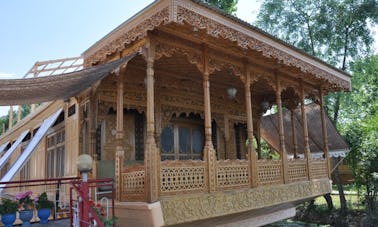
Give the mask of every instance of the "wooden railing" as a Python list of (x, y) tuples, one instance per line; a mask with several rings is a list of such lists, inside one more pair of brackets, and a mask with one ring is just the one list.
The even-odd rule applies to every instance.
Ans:
[[(201, 193), (208, 192), (209, 187), (207, 182), (206, 163), (200, 160), (178, 160), (174, 161), (164, 161), (160, 163), (159, 172), (159, 196), (163, 196), (174, 195), (184, 193)], [(249, 164), (247, 160), (221, 160), (216, 162), (216, 168), (215, 172), (216, 182), (216, 191), (233, 190), (247, 188), (251, 187)], [(145, 201), (146, 197), (145, 190), (145, 171), (144, 164), (125, 168), (122, 177), (122, 201)], [(287, 183), (299, 182), (308, 180), (308, 171), (310, 171), (310, 180), (315, 179), (327, 178), (327, 166), (325, 160), (310, 160), (310, 168), (308, 168), (306, 160), (289, 160), (287, 165), (288, 177)], [(283, 184), (282, 160), (257, 160), (257, 168), (258, 186), (261, 187), (271, 185)]]
[(258, 185), (264, 185), (281, 184), (283, 183), (282, 172), (282, 162), (278, 160), (258, 160), (257, 165)]
[(192, 160), (180, 161), (163, 161), (161, 164), (160, 193), (162, 195), (169, 195), (181, 193), (185, 193), (204, 192), (207, 187), (205, 177), (206, 179), (205, 168), (205, 161), (196, 161)]
[(325, 159), (321, 159), (317, 160), (312, 160), (310, 163), (310, 178), (313, 179), (327, 178), (328, 177), (327, 172), (327, 164)]
[(145, 193), (145, 170), (144, 165), (137, 165), (126, 168), (122, 174), (122, 194), (121, 192), (122, 197), (122, 201), (144, 201), (146, 196)]
[(304, 181), (308, 180), (308, 176), (307, 171), (308, 171), (307, 164), (306, 160), (301, 159), (298, 159), (294, 160), (289, 160), (288, 163), (288, 181), (289, 183), (293, 182)]
[(249, 168), (248, 161), (246, 160), (220, 160), (217, 164), (217, 189), (220, 190), (231, 189), (244, 188), (249, 186)]

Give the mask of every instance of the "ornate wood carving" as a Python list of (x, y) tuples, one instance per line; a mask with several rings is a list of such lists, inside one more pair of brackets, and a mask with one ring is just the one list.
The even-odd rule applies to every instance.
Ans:
[(325, 80), (331, 84), (330, 91), (336, 87), (339, 87), (345, 90), (350, 90), (350, 85), (348, 81), (342, 80), (333, 75), (318, 68), (281, 50), (266, 43), (262, 42), (235, 29), (219, 22), (212, 18), (206, 17), (196, 12), (194, 8), (189, 8), (179, 5), (177, 8), (177, 22), (182, 24), (187, 23), (199, 29), (206, 29), (207, 34), (216, 37), (221, 37), (237, 43), (241, 48), (255, 50), (262, 53), (262, 55), (268, 58), (275, 58), (279, 62), (289, 66), (293, 66), (299, 68), (302, 72), (311, 74), (316, 78)]
[(296, 201), (302, 199), (316, 196), (331, 192), (331, 186), (328, 179), (322, 179), (320, 180), (300, 182), (293, 184), (265, 186), (247, 190), (241, 190), (234, 193), (218, 192), (210, 194), (179, 195), (172, 197), (165, 197), (161, 199), (161, 205), (165, 224), (170, 225), (197, 220), (210, 218), (230, 214), (276, 205), (283, 203)]
[(153, 29), (162, 24), (165, 24), (169, 22), (169, 9), (170, 8), (166, 7), (152, 14), (152, 15), (141, 22), (132, 26), (123, 27), (120, 31), (116, 31), (120, 34), (114, 39), (107, 42), (104, 41), (102, 45), (98, 44), (100, 46), (94, 47), (93, 46), (94, 50), (89, 53), (84, 53), (88, 55), (85, 57), (86, 65), (90, 65), (95, 63), (106, 59), (106, 57), (114, 53), (123, 51), (125, 45), (132, 43), (133, 41), (142, 39), (147, 36), (147, 32)]

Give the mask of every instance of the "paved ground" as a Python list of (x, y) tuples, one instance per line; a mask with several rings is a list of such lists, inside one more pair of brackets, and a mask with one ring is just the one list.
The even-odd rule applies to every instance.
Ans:
[[(50, 223), (44, 224), (37, 223), (31, 224), (31, 226), (36, 227), (48, 227), (52, 226), (57, 227), (69, 227), (70, 225), (70, 219), (60, 219), (62, 220), (50, 221), (48, 222)], [(15, 225), (18, 226), (22, 226), (20, 225)]]

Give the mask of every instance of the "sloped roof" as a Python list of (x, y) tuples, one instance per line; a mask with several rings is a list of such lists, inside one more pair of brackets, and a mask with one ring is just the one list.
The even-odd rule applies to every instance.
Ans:
[[(311, 153), (323, 153), (323, 140), (322, 129), (320, 126), (320, 106), (316, 104), (310, 104), (305, 106), (305, 110), (307, 118), (307, 122), (308, 128), (310, 149)], [(277, 114), (273, 114), (262, 117), (261, 126), (261, 135), (275, 150), (279, 150), (279, 142), (277, 118)], [(329, 151), (341, 152), (349, 152), (349, 145), (343, 139), (327, 115), (326, 117), (326, 121), (328, 140), (328, 145)], [(292, 154), (294, 150), (291, 117), (290, 111), (284, 111), (283, 116), (285, 143), (287, 153)], [(294, 119), (296, 130), (296, 135), (298, 147), (298, 152), (302, 155), (304, 150), (303, 127), (301, 120), (301, 112), (298, 107), (295, 111)]]
[(127, 62), (137, 54), (131, 54), (115, 61), (105, 64), (95, 66), (78, 71), (58, 75), (32, 78), (0, 80), (0, 105), (17, 105), (39, 103), (61, 99), (67, 99), (76, 95), (111, 73), (114, 70)]

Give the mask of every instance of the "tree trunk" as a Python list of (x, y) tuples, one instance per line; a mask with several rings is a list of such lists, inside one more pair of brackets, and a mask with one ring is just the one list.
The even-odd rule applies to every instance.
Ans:
[(327, 204), (329, 210), (333, 210), (334, 208), (333, 201), (330, 193), (326, 193), (328, 194), (323, 195), (324, 199), (326, 200)]
[(335, 126), (337, 125), (338, 118), (339, 114), (340, 104), (340, 93), (335, 93), (335, 97), (334, 95), (335, 101), (333, 106), (334, 114), (333, 112), (333, 117), (332, 121)]
[[(347, 205), (343, 188), (343, 186), (341, 183), (340, 177), (339, 175), (338, 168), (335, 168), (335, 169), (332, 174), (335, 181), (334, 183), (336, 184), (338, 189), (340, 201), (340, 213), (341, 217), (345, 216), (347, 212)], [(335, 167), (337, 165), (340, 160), (340, 158), (332, 158)]]

